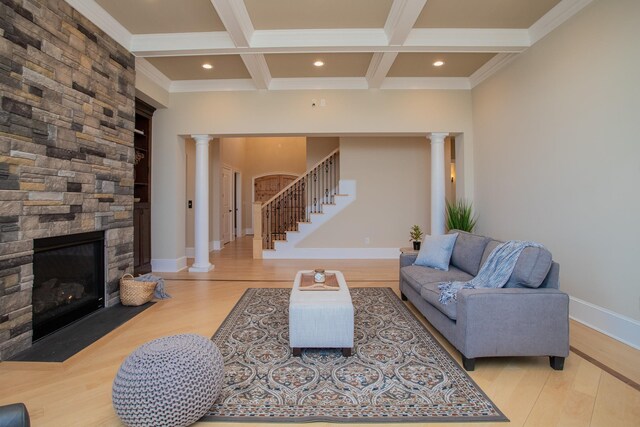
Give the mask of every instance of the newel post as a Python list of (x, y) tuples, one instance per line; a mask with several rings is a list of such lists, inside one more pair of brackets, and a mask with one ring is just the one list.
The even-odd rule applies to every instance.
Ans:
[(253, 243), (253, 259), (262, 259), (262, 202), (253, 202), (253, 230), (254, 234)]

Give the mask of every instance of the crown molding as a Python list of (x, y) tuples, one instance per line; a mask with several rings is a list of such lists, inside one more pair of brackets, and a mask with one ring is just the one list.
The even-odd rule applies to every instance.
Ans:
[[(527, 31), (529, 35), (529, 46), (533, 45), (556, 28), (565, 22), (593, 1), (591, 0), (563, 0), (553, 8), (530, 27)], [(471, 89), (475, 87), (504, 67), (516, 58), (517, 53), (500, 53), (485, 64), (470, 76)]]
[(260, 49), (271, 48), (292, 50), (292, 48), (323, 47), (327, 48), (340, 47), (359, 47), (364, 48), (379, 47), (383, 47), (388, 45), (386, 34), (383, 29), (311, 29), (307, 30), (256, 30), (253, 35), (251, 42), (251, 47), (255, 49)]
[(95, 0), (65, 0), (67, 3), (92, 22), (108, 35), (121, 45), (127, 49), (130, 49), (132, 34), (114, 18), (101, 7), (98, 4)]
[(130, 48), (131, 52), (139, 56), (165, 56), (178, 55), (182, 56), (198, 54), (231, 53), (235, 46), (233, 41), (227, 32), (213, 32), (175, 33), (150, 34), (134, 35), (131, 37)]
[(368, 87), (371, 89), (375, 89), (380, 88), (386, 77), (398, 54), (397, 52), (386, 52), (382, 53), (378, 52), (379, 53), (374, 53), (365, 77), (368, 83)]
[(257, 89), (268, 89), (272, 79), (268, 65), (263, 54), (240, 54), (241, 57), (246, 67), (250, 74)]
[(559, 3), (536, 22), (528, 29), (530, 40), (532, 45), (544, 37), (549, 33), (572, 17), (586, 6), (594, 0), (563, 0)]
[(136, 73), (140, 73), (142, 74), (153, 82), (157, 84), (169, 93), (171, 87), (172, 81), (148, 61), (144, 58), (136, 57), (135, 60), (135, 67)]
[(363, 77), (347, 77), (343, 78), (273, 78), (269, 87), (270, 90), (327, 90), (332, 89), (355, 90), (368, 89), (368, 85), (367, 80)]
[(412, 29), (403, 47), (416, 47), (418, 51), (451, 52), (459, 51), (470, 52), (520, 52), (530, 46), (529, 30), (525, 29), (454, 29), (450, 28), (426, 29)]
[(499, 53), (472, 74), (469, 78), (470, 83), (472, 88), (478, 85), (502, 68), (512, 61), (519, 54), (515, 53)]
[(384, 26), (384, 31), (387, 37), (389, 46), (399, 46), (403, 44), (411, 31), (427, 0), (394, 0), (391, 7), (390, 11)]
[(470, 90), (471, 86), (468, 78), (462, 77), (387, 77), (383, 82), (380, 89), (385, 90), (413, 90), (418, 89), (441, 90)]
[(172, 81), (169, 92), (171, 93), (194, 92), (232, 91), (252, 91), (257, 89), (252, 79), (214, 79), (210, 80), (180, 80)]

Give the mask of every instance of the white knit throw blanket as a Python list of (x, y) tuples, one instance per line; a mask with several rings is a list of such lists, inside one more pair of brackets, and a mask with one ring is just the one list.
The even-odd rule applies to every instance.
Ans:
[(515, 241), (511, 240), (499, 245), (493, 250), (484, 264), (476, 276), (472, 279), (466, 282), (444, 282), (438, 285), (440, 292), (439, 302), (445, 305), (452, 301), (457, 301), (457, 294), (459, 290), (464, 289), (489, 288), (501, 288), (506, 284), (510, 277), (521, 253), (527, 247), (534, 247), (539, 248), (543, 247), (541, 244), (528, 241)]

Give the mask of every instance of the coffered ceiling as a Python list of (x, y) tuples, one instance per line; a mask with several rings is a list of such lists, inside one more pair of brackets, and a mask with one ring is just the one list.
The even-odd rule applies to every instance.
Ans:
[[(170, 92), (215, 90), (374, 89), (429, 88), (470, 89), (580, 10), (592, 0), (65, 0), (137, 56), (137, 69)], [(315, 61), (321, 61), (323, 66), (314, 66)], [(443, 61), (441, 66), (434, 66), (435, 61)], [(203, 64), (211, 65), (210, 69), (201, 68)]]

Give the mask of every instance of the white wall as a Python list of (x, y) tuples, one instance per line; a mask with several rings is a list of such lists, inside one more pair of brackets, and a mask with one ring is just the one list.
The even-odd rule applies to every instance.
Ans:
[[(502, 239), (530, 239), (545, 243), (560, 264), (561, 288), (572, 295), (572, 314), (577, 318), (631, 342), (624, 334), (631, 330), (620, 325), (636, 328), (635, 342), (640, 343), (640, 281), (638, 277), (640, 230), (638, 215), (640, 211), (640, 83), (640, 0), (601, 0), (594, 2), (520, 56), (506, 68), (473, 90), (474, 151), (475, 155), (475, 205), (479, 214), (478, 231)], [(617, 325), (595, 324), (597, 316), (602, 316)]]
[(152, 180), (153, 184), (152, 255), (154, 259), (176, 260), (185, 256), (185, 244), (186, 162), (182, 135), (211, 134), (220, 137), (274, 135), (402, 134), (425, 135), (429, 132), (443, 131), (464, 133), (465, 165), (465, 191), (472, 195), (473, 149), (470, 91), (418, 90), (407, 91), (399, 90), (354, 90), (348, 91), (328, 90), (321, 93), (329, 106), (320, 109), (311, 107), (310, 100), (319, 96), (318, 91), (265, 91), (190, 93), (172, 93), (168, 108), (156, 111), (153, 122), (154, 138)]

